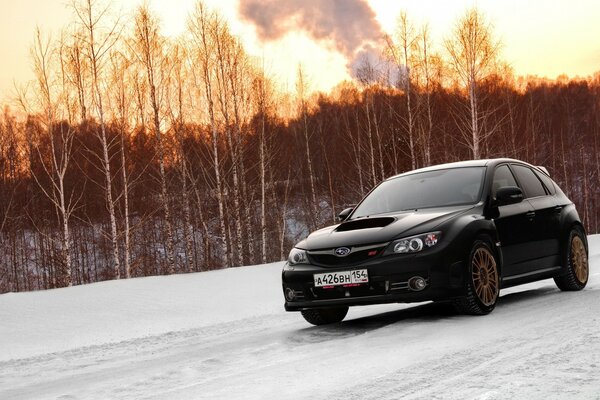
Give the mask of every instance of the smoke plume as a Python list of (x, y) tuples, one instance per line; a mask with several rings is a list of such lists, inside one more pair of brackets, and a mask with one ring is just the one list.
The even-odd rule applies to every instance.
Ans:
[(356, 58), (366, 46), (379, 45), (383, 37), (383, 31), (375, 18), (375, 14), (368, 4), (366, 0), (240, 0), (239, 12), (242, 18), (254, 24), (260, 39), (264, 41), (275, 40), (283, 36), (289, 31), (302, 30), (318, 41), (323, 41), (332, 46), (347, 58), (349, 69), (357, 62)]

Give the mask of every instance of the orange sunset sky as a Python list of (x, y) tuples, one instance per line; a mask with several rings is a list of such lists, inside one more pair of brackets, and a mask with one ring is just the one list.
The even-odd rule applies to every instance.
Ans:
[[(476, 5), (493, 24), (495, 34), (503, 43), (501, 58), (511, 64), (517, 75), (536, 75), (553, 79), (561, 74), (587, 76), (600, 69), (600, 2), (592, 0), (479, 0), (367, 0), (384, 32), (393, 33), (396, 17), (402, 9), (416, 25), (428, 22), (436, 50), (441, 50), (443, 37), (448, 36), (456, 20), (469, 6)], [(249, 53), (264, 58), (267, 69), (283, 88), (293, 89), (298, 63), (302, 63), (311, 83), (311, 89), (327, 90), (348, 77), (346, 70), (347, 59), (329, 42), (317, 42), (302, 30), (294, 29), (275, 41), (259, 41), (254, 25), (239, 17), (239, 3), (247, 0), (205, 0), (208, 5), (220, 11), (229, 21), (234, 32), (242, 38)], [(36, 25), (57, 37), (61, 29), (74, 20), (67, 0), (0, 0), (0, 102), (9, 101), (14, 91), (12, 82), (23, 84), (32, 78), (29, 53)], [(187, 16), (194, 6), (196, 0), (148, 0), (149, 5), (161, 18), (163, 34), (176, 37), (184, 30)], [(113, 0), (113, 11), (127, 18), (142, 0)]]

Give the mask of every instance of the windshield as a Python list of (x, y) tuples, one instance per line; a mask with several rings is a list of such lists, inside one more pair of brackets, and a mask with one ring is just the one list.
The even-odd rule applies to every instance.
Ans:
[(479, 202), (485, 167), (466, 167), (438, 170), (412, 174), (385, 181), (378, 186), (361, 202), (352, 215), (352, 219), (373, 215), (391, 212), (415, 209), (450, 206), (454, 205), (473, 204)]

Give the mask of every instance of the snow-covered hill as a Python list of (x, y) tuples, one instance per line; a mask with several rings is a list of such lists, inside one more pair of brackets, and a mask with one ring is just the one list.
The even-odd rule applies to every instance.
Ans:
[(362, 399), (437, 398), (443, 399), (566, 398), (600, 399), (600, 236), (590, 236), (591, 274), (587, 289), (577, 293), (563, 293), (549, 280), (505, 290), (495, 312), (485, 317), (458, 316), (439, 304), (385, 305), (351, 309), (346, 321), (336, 326), (310, 327), (297, 313), (284, 313), (280, 281), (281, 263), (202, 273), (115, 281), (49, 291), (0, 295), (0, 399), (147, 399)]

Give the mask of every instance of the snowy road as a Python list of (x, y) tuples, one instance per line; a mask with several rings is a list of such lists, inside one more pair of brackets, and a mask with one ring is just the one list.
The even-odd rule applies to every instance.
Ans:
[[(455, 316), (447, 307), (433, 304), (376, 306), (352, 309), (345, 322), (330, 327), (310, 327), (297, 313), (284, 313), (278, 284), (280, 264), (182, 276), (161, 277), (102, 284), (37, 293), (0, 295), (0, 346), (0, 399), (434, 399), (600, 399), (600, 236), (590, 237), (591, 275), (587, 289), (577, 293), (561, 293), (551, 280), (505, 290), (497, 307), (488, 317)], [(27, 312), (18, 317), (13, 315), (24, 308)], [(109, 292), (106, 299), (97, 296)], [(75, 312), (84, 307), (86, 313)]]

